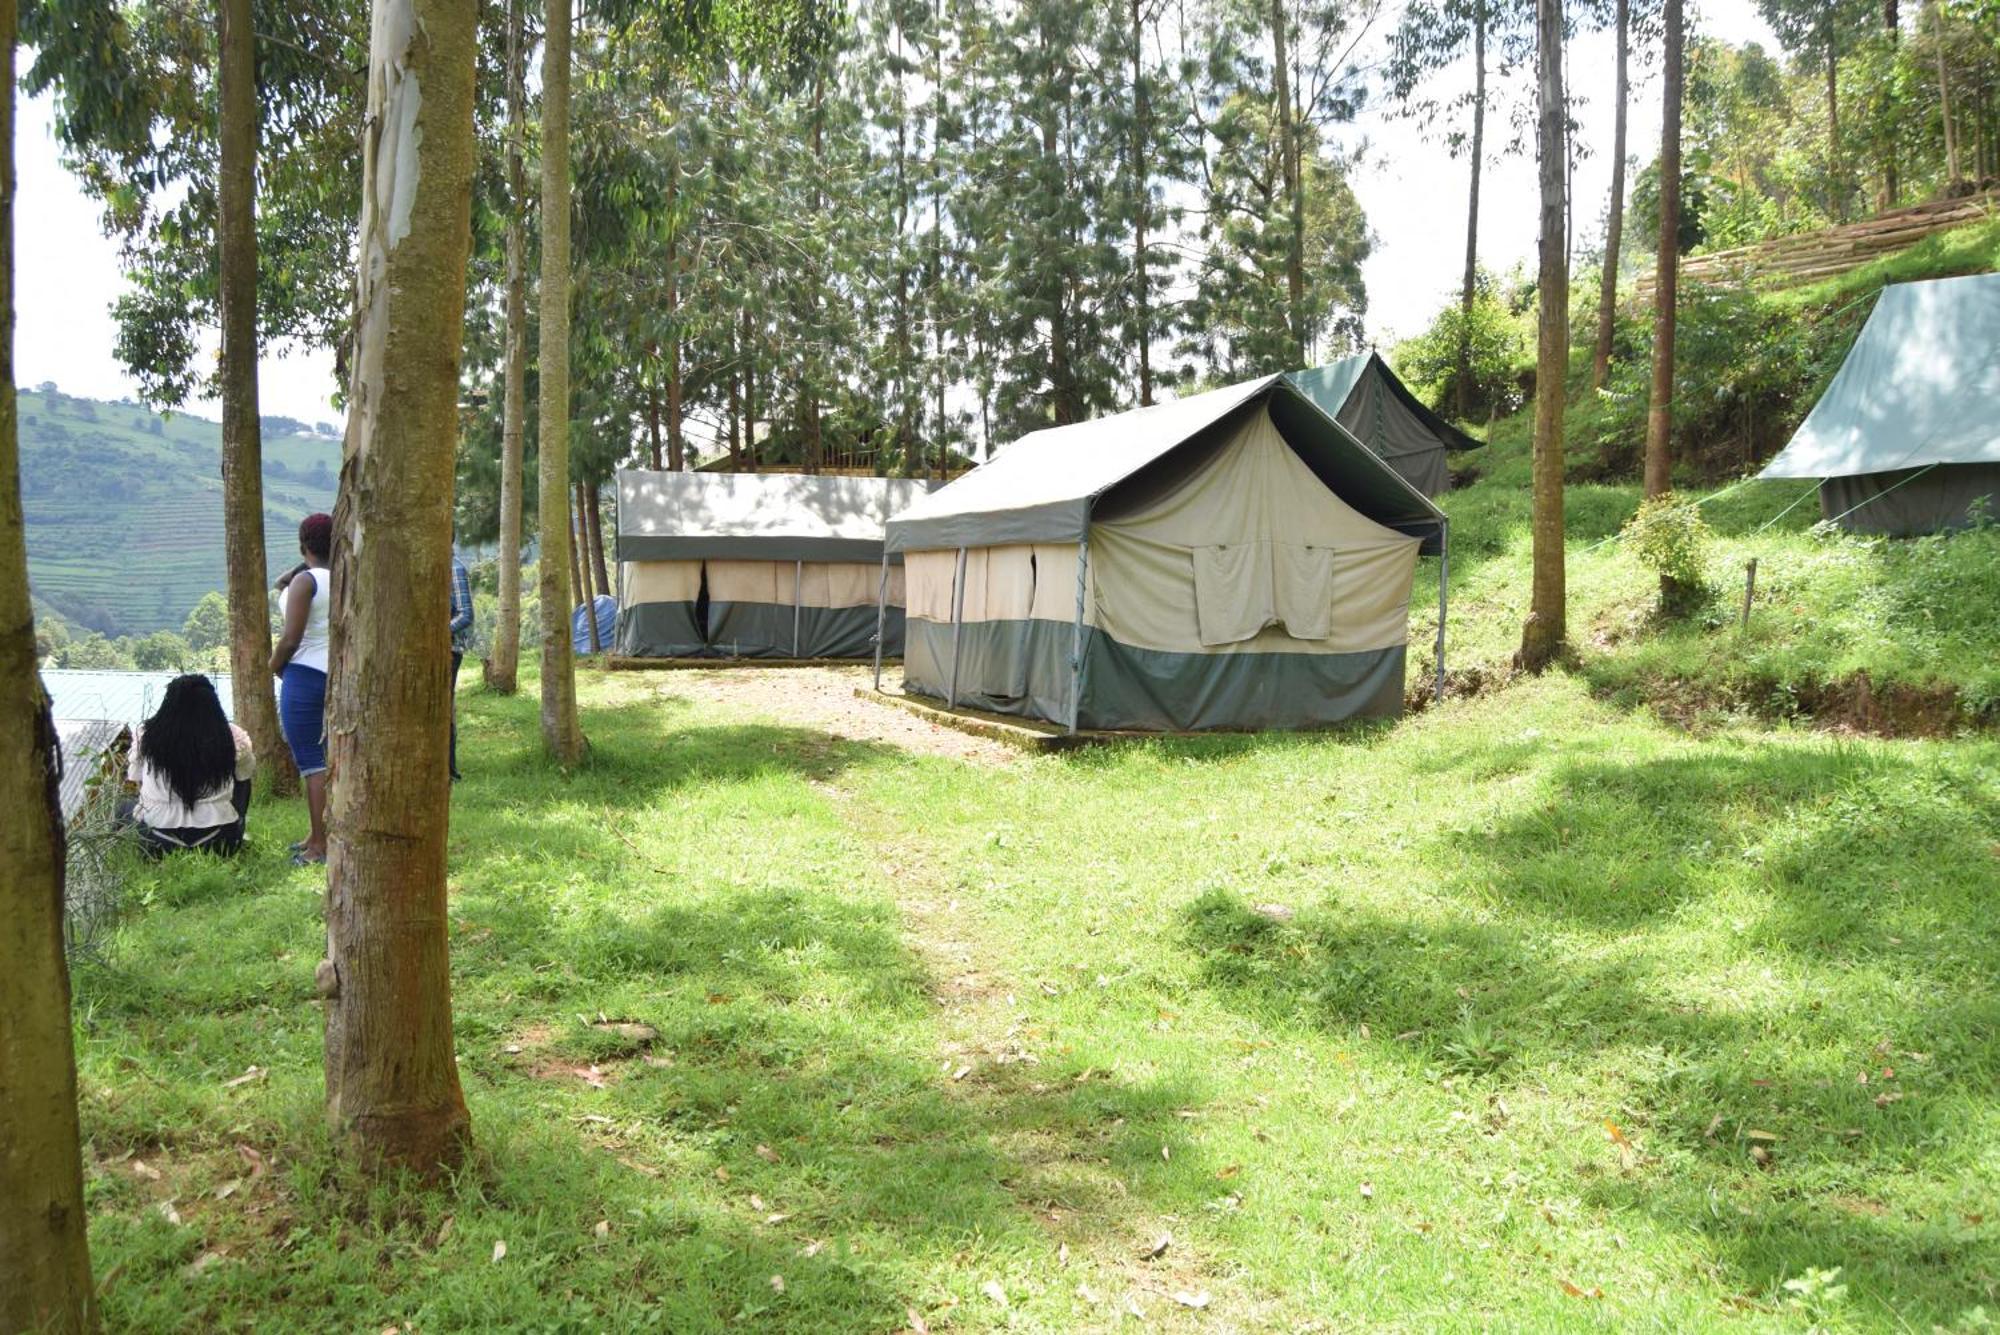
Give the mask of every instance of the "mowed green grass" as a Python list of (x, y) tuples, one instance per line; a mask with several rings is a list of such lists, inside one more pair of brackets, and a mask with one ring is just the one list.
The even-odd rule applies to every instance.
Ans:
[[(564, 778), (537, 758), (534, 701), (467, 692), (450, 845), (455, 1034), (478, 1149), (462, 1175), (436, 1192), (352, 1180), (326, 1148), (312, 970), (323, 949), (318, 876), (286, 867), (278, 848), (304, 831), (295, 803), (259, 809), (254, 856), (138, 873), (131, 916), (76, 983), (94, 1261), (114, 1328), (322, 1330), (1113, 1330), (1213, 1330), (1480, 1329), (1975, 1330), (2000, 1314), (2000, 743), (1874, 742), (1735, 726), (1692, 740), (1556, 674), (1388, 725), (1323, 735), (1164, 741), (991, 766), (916, 755), (751, 713), (689, 705), (666, 673), (583, 677), (591, 766)], [(649, 1025), (650, 1043), (597, 1027), (599, 1019)]]

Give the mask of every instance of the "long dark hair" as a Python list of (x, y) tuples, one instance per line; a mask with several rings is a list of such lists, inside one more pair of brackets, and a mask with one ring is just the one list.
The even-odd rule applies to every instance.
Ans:
[(188, 674), (170, 681), (158, 711), (145, 722), (139, 745), (139, 756), (147, 768), (164, 778), (170, 790), (183, 805), (191, 807), (235, 779), (236, 743), (213, 683), (206, 675)]

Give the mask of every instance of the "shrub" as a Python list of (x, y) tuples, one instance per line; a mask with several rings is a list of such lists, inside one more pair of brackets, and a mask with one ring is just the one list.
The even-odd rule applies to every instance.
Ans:
[(1478, 420), (1517, 412), (1525, 400), (1524, 377), (1533, 371), (1528, 317), (1511, 308), (1489, 280), (1482, 277), (1468, 318), (1456, 298), (1440, 311), (1426, 332), (1397, 346), (1391, 356), (1396, 370), (1426, 401), (1447, 411), (1456, 407), (1453, 389), (1462, 330), (1469, 336), (1471, 379), (1465, 417)]
[(1686, 617), (1708, 601), (1712, 592), (1706, 575), (1713, 536), (1696, 506), (1685, 502), (1670, 492), (1645, 501), (1622, 531), (1624, 542), (1642, 564), (1659, 576), (1661, 583), (1660, 613), (1669, 617)]

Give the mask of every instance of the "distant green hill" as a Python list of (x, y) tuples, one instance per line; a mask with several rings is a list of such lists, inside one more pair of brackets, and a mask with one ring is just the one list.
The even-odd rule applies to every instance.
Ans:
[[(29, 567), (34, 595), (72, 624), (117, 636), (178, 627), (204, 593), (225, 588), (219, 424), (186, 414), (163, 417), (138, 404), (75, 398), (46, 387), (20, 390), (18, 401)], [(329, 423), (316, 430), (289, 419), (267, 418), (263, 443), (266, 553), (273, 574), (296, 559), (295, 525), (308, 513), (332, 508), (340, 459), (340, 440)]]

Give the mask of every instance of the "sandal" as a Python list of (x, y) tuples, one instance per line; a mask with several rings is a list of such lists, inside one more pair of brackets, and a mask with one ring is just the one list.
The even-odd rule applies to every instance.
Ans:
[(302, 867), (324, 865), (326, 860), (325, 855), (311, 856), (301, 847), (291, 855), (291, 864), (296, 867)]

